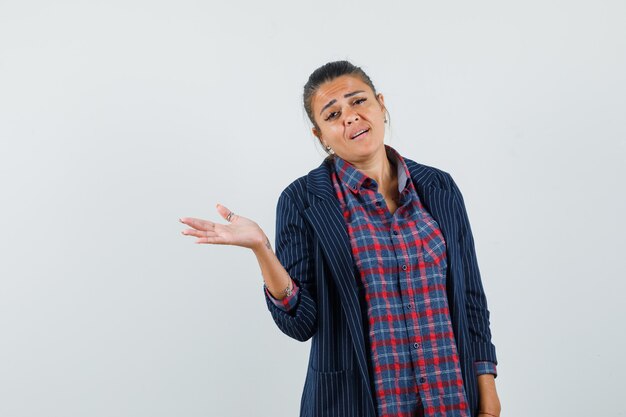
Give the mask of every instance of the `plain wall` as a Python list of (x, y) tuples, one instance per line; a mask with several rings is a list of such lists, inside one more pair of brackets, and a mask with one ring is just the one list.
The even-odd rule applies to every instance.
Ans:
[(288, 338), (277, 329), (264, 302), (260, 271), (251, 251), (236, 247), (196, 245), (193, 238), (182, 236), (178, 217), (197, 217), (220, 221), (214, 205), (219, 202), (260, 224), (273, 242), (277, 196), (293, 180), (321, 164), (324, 155), (313, 138), (301, 104), (302, 88), (312, 70), (331, 60), (348, 59), (367, 70), (390, 109), (392, 130), (386, 142), (410, 159), (451, 172), (464, 195), (474, 235), (499, 360), (497, 385), (505, 416), (622, 416), (625, 366), (624, 250), (626, 199), (626, 4), (621, 1), (428, 2), (162, 1), (53, 2), (0, 0), (0, 251), (0, 416), (11, 417), (297, 416), (310, 346)]

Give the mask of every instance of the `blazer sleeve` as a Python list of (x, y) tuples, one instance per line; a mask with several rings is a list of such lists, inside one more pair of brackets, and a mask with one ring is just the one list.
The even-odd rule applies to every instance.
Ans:
[(483, 287), (475, 250), (475, 245), (469, 220), (463, 197), (457, 185), (448, 173), (452, 191), (460, 208), (461, 234), (462, 267), (465, 279), (466, 295), (466, 309), (468, 313), (469, 332), (475, 361), (487, 361), (497, 365), (497, 361), (495, 347), (491, 341), (490, 323), (489, 319), (490, 315)]
[(298, 287), (298, 303), (287, 311), (280, 308), (271, 300), (266, 291), (264, 291), (267, 306), (278, 328), (287, 335), (299, 341), (305, 341), (312, 337), (317, 328), (317, 311), (314, 262), (312, 251), (312, 237), (306, 226), (303, 216), (287, 194), (283, 192), (279, 198), (277, 205), (276, 238), (275, 251), (278, 259)]

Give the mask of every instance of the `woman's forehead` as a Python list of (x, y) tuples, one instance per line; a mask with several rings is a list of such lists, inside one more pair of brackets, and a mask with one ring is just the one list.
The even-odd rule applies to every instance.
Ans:
[(343, 99), (345, 95), (350, 95), (358, 91), (371, 92), (371, 88), (358, 77), (348, 75), (344, 75), (322, 84), (316, 92), (313, 98), (313, 108), (320, 108), (333, 100), (339, 100)]

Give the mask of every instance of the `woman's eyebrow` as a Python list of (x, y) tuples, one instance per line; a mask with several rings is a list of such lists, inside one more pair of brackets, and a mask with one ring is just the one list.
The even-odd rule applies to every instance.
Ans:
[[(323, 112), (323, 111), (332, 105), (336, 103), (336, 99), (333, 99), (327, 103), (320, 111), (320, 116)], [(344, 95), (344, 98), (347, 98), (355, 95), (364, 92), (364, 90), (356, 90), (358, 91), (351, 92)]]

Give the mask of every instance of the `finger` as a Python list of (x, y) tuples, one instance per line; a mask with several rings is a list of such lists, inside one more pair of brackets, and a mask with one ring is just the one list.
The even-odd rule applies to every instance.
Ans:
[(185, 217), (178, 220), (182, 223), (185, 224), (200, 230), (205, 230), (213, 227), (215, 223), (207, 220), (196, 218)]
[(179, 219), (180, 222), (194, 228), (194, 229), (201, 230), (211, 230), (214, 228), (215, 224), (213, 222), (201, 219), (195, 218), (191, 218), (185, 217), (187, 218), (183, 218)]
[(216, 208), (217, 208), (218, 213), (225, 219), (231, 223), (236, 220), (238, 216), (234, 213), (233, 212), (230, 218), (228, 217), (231, 212), (228, 208), (220, 204), (217, 204)]
[(191, 229), (187, 229), (180, 232), (184, 235), (192, 236), (201, 238), (204, 237), (215, 237), (219, 235), (215, 231), (210, 230), (206, 231)]
[(215, 236), (216, 237), (203, 237), (196, 239), (195, 243), (198, 244), (226, 244), (226, 243), (223, 238)]
[(231, 211), (226, 207), (218, 203), (216, 206), (216, 208), (218, 212), (222, 218), (227, 219), (228, 215)]

